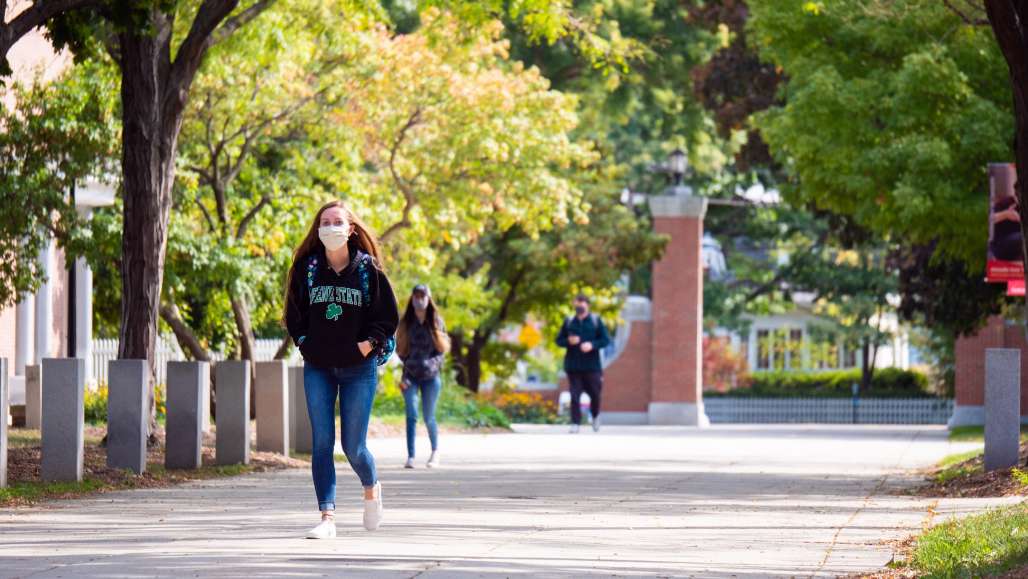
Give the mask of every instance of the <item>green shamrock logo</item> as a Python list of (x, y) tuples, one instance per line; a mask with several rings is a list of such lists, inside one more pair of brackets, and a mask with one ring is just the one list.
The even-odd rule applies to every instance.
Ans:
[(326, 310), (326, 319), (333, 320), (337, 320), (342, 313), (342, 309), (340, 305), (336, 303), (330, 303)]

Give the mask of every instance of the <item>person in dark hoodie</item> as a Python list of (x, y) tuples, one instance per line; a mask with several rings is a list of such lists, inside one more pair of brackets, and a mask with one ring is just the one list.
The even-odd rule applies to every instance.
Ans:
[(564, 367), (568, 379), (571, 398), (571, 433), (578, 433), (581, 422), (580, 398), (583, 392), (589, 395), (593, 430), (598, 431), (600, 427), (600, 407), (603, 376), (600, 351), (610, 344), (609, 335), (603, 323), (596, 314), (590, 314), (590, 302), (588, 297), (580, 293), (574, 300), (575, 314), (565, 320), (556, 339), (557, 346), (566, 349)]
[(336, 485), (334, 457), (336, 400), (339, 399), (342, 449), (364, 488), (364, 525), (367, 530), (377, 530), (383, 515), (381, 485), (378, 481), (374, 459), (366, 447), (367, 430), (377, 385), (378, 358), (388, 356), (399, 318), (396, 300), (388, 279), (381, 267), (377, 241), (364, 223), (342, 201), (332, 201), (318, 211), (306, 236), (296, 250), (287, 278), (285, 321), (289, 333), (304, 358), (304, 388), (312, 430), (312, 476), (322, 521), (307, 533), (308, 538), (320, 539), (336, 537), (334, 520)]
[(406, 430), (408, 457), (404, 468), (414, 468), (416, 429), (418, 417), (418, 398), (420, 394), (424, 420), (429, 436), (432, 452), (426, 464), (427, 468), (437, 468), (440, 463), (438, 448), (438, 429), (435, 417), (435, 409), (442, 386), (440, 374), (445, 355), (450, 350), (450, 341), (442, 318), (432, 298), (428, 286), (419, 283), (413, 290), (397, 332), (396, 352), (404, 363), (401, 381), (406, 410)]

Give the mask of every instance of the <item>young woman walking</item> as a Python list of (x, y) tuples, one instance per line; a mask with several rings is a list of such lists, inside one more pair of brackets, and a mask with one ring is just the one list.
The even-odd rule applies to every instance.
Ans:
[(335, 538), (336, 471), (334, 461), (336, 400), (339, 399), (342, 449), (364, 488), (364, 526), (368, 531), (377, 529), (383, 517), (382, 493), (373, 458), (366, 446), (367, 431), (377, 384), (377, 362), (389, 355), (398, 321), (397, 303), (389, 282), (381, 267), (376, 239), (360, 219), (340, 200), (324, 205), (317, 213), (305, 238), (296, 250), (288, 275), (285, 316), (288, 332), (304, 357), (304, 388), (312, 429), (312, 475), (322, 521), (306, 534), (309, 539)]
[(406, 408), (406, 430), (408, 458), (404, 468), (414, 468), (416, 430), (418, 415), (417, 400), (420, 393), (423, 416), (429, 435), (432, 452), (426, 466), (432, 468), (439, 466), (438, 439), (438, 429), (435, 416), (436, 405), (441, 389), (440, 371), (446, 354), (450, 348), (450, 342), (441, 316), (432, 299), (430, 290), (426, 285), (420, 284), (413, 288), (403, 318), (397, 331), (396, 351), (404, 364), (401, 382)]

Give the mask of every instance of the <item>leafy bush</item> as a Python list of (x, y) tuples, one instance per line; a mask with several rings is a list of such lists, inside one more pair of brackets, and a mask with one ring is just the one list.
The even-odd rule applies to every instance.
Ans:
[[(774, 398), (795, 397), (848, 398), (852, 396), (851, 384), (861, 382), (861, 373), (859, 369), (850, 370), (819, 372), (757, 372), (750, 374), (750, 387), (721, 392), (707, 392), (704, 396), (713, 397), (721, 396), (730, 397), (767, 397)], [(935, 397), (930, 391), (927, 377), (919, 372), (886, 367), (873, 373), (870, 389), (860, 393), (861, 397), (872, 398), (922, 398)]]
[(502, 411), (512, 422), (531, 423), (544, 423), (548, 424), (558, 422), (557, 407), (553, 402), (544, 398), (539, 393), (514, 391), (509, 389), (501, 389), (481, 396)]
[[(439, 422), (464, 425), (470, 427), (509, 427), (510, 421), (504, 413), (483, 398), (474, 395), (458, 385), (444, 379), (436, 410), (436, 417)], [(383, 373), (379, 389), (374, 402), (373, 413), (380, 415), (405, 415), (405, 403), (403, 394), (398, 385), (399, 372), (388, 372)]]
[(746, 387), (749, 383), (749, 376), (746, 358), (732, 347), (727, 339), (716, 337), (704, 336), (702, 353), (703, 357), (702, 368), (704, 389), (722, 392), (739, 387)]
[[(84, 393), (84, 421), (91, 424), (102, 424), (107, 422), (108, 386), (106, 382), (102, 382), (94, 389), (87, 389)], [(156, 389), (156, 412), (158, 419), (164, 418), (166, 414), (165, 398), (164, 391), (164, 384), (157, 384)]]
[(91, 389), (86, 389), (84, 396), (84, 419), (87, 423), (94, 424), (106, 423), (107, 419), (107, 410), (108, 388), (106, 383), (101, 383), (95, 390)]

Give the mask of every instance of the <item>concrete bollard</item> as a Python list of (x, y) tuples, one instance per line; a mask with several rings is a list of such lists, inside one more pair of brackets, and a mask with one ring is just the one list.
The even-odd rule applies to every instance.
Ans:
[(1019, 456), (1020, 418), (1020, 349), (1011, 349), (987, 348), (985, 352), (985, 447), (984, 466), (986, 471), (1009, 468), (1017, 465)]
[(304, 370), (303, 366), (289, 367), (290, 405), (289, 415), (290, 419), (290, 440), (293, 450), (298, 453), (312, 454), (312, 430), (306, 402), (304, 386)]
[(42, 384), (41, 373), (41, 367), (38, 365), (26, 365), (25, 370), (26, 408), (26, 428), (36, 430), (41, 430), (42, 426), (41, 410), (42, 406), (42, 395), (41, 388)]
[(42, 448), (41, 477), (43, 481), (81, 481), (83, 469), (85, 360), (81, 358), (44, 358), (42, 362)]
[(202, 398), (201, 423), (201, 429), (204, 434), (209, 434), (211, 431), (212, 419), (210, 407), (211, 399), (210, 366), (210, 362), (202, 362), (205, 366), (203, 372), (201, 400)]
[(250, 378), (249, 361), (220, 361), (215, 365), (216, 381), (216, 461), (219, 465), (248, 464), (250, 457), (250, 423), (249, 419), (250, 403)]
[(107, 467), (112, 468), (126, 468), (140, 474), (146, 471), (146, 450), (149, 410), (149, 368), (147, 360), (133, 359), (110, 360), (108, 367), (108, 392)]
[(0, 488), (5, 488), (7, 484), (8, 431), (8, 418), (10, 394), (10, 382), (8, 376), (8, 362), (7, 358), (0, 358)]
[(166, 441), (165, 466), (169, 469), (198, 469), (202, 464), (202, 437), (204, 414), (209, 408), (209, 364), (205, 362), (184, 362), (175, 361), (167, 363)]
[(285, 455), (289, 455), (289, 422), (288, 415), (289, 407), (287, 367), (284, 360), (256, 362), (256, 382), (255, 386), (257, 450), (272, 452)]

